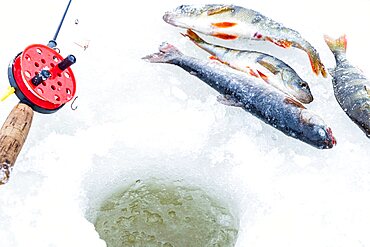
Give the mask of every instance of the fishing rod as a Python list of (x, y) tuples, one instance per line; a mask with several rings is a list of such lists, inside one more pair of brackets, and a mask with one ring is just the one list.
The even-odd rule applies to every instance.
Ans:
[(6, 183), (9, 179), (10, 173), (27, 137), (32, 122), (34, 111), (44, 114), (49, 114), (54, 113), (60, 109), (68, 102), (73, 99), (76, 91), (76, 81), (73, 72), (70, 67), (77, 61), (74, 55), (69, 55), (64, 58), (59, 54), (60, 50), (56, 47), (57, 45), (56, 40), (64, 21), (72, 0), (69, 0), (68, 4), (54, 36), (47, 45), (39, 44), (33, 44), (28, 46), (11, 61), (8, 67), (8, 77), (10, 85), (7, 94), (0, 100), (2, 101), (11, 95), (16, 94), (20, 101), (13, 109), (0, 130), (0, 185)]
[(56, 43), (56, 40), (62, 25), (64, 21), (66, 15), (69, 9), (70, 5), (72, 1), (73, 0), (70, 0), (66, 8), (62, 18), (55, 34), (52, 40), (53, 41)]

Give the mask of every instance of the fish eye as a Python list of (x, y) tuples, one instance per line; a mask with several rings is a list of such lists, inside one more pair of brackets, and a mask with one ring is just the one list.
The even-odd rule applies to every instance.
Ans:
[(323, 129), (319, 129), (318, 132), (321, 137), (326, 137), (326, 133)]
[(307, 89), (309, 88), (308, 83), (307, 83), (303, 81), (300, 83), (300, 85), (301, 87)]

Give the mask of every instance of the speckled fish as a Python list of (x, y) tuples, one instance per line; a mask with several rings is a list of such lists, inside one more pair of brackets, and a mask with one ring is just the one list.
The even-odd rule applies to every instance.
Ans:
[(292, 98), (268, 85), (260, 82), (256, 77), (246, 77), (245, 74), (220, 63), (212, 61), (205, 61), (184, 55), (174, 46), (164, 42), (159, 48), (160, 52), (149, 55), (143, 58), (152, 63), (167, 63), (179, 66), (193, 75), (197, 77), (216, 90), (222, 95), (218, 100), (227, 105), (240, 107), (249, 112), (263, 121), (281, 131), (287, 135), (293, 137), (309, 144), (317, 148), (324, 149), (332, 148), (336, 143), (331, 130), (320, 117), (306, 109), (302, 104)]
[(341, 107), (351, 119), (354, 122), (364, 131), (368, 138), (370, 138), (370, 82), (360, 70), (350, 64), (346, 57), (346, 53), (347, 41), (345, 35), (336, 40), (333, 39), (326, 35), (324, 38), (330, 49), (333, 53), (336, 61), (336, 66), (334, 70), (329, 72), (333, 78), (332, 80), (335, 97)]
[(233, 5), (213, 4), (205, 5), (181, 5), (172, 11), (166, 12), (163, 17), (164, 21), (175, 26), (193, 30), (204, 34), (209, 35), (225, 40), (235, 40), (239, 39), (246, 40), (259, 40), (268, 41), (284, 48), (295, 47), (305, 51), (308, 54), (313, 72), (317, 75), (320, 73), (326, 78), (326, 71), (324, 66), (320, 60), (319, 54), (309, 42), (302, 38), (300, 34), (296, 31), (285, 27), (281, 24), (263, 15), (256, 11)]
[(297, 73), (288, 65), (282, 61), (274, 57), (264, 53), (254, 51), (244, 50), (243, 51), (231, 49), (211, 44), (205, 41), (194, 32), (188, 28), (187, 34), (182, 34), (188, 37), (198, 46), (212, 55), (211, 59), (216, 59), (223, 63), (228, 65), (233, 68), (247, 73), (251, 75), (262, 79), (267, 83), (285, 93), (294, 97), (302, 103), (310, 103), (313, 99), (308, 83), (301, 79)]

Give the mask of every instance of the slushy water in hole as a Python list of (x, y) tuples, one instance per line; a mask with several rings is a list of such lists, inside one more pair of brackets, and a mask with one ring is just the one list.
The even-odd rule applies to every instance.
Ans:
[(98, 211), (95, 223), (95, 227), (101, 238), (106, 241), (108, 247), (137, 246), (149, 247), (154, 246), (172, 247), (179, 246), (206, 247), (216, 246), (229, 247), (234, 246), (237, 238), (238, 233), (239, 221), (223, 203), (209, 196), (201, 188), (186, 186), (180, 182), (169, 182), (152, 179), (144, 181), (138, 180), (129, 186), (124, 188), (110, 196), (106, 201), (104, 201)]

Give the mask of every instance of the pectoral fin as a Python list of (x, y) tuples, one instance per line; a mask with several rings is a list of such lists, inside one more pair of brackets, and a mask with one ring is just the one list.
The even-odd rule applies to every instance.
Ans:
[(239, 38), (239, 36), (231, 34), (221, 33), (213, 33), (212, 36), (218, 38), (225, 40), (234, 40), (238, 38)]
[(261, 60), (257, 61), (258, 63), (267, 69), (271, 72), (276, 75), (277, 74), (279, 73), (279, 70), (272, 64), (268, 62)]
[(228, 106), (241, 107), (245, 106), (244, 105), (236, 99), (233, 97), (229, 95), (219, 95), (217, 98), (217, 100), (218, 102)]
[(220, 22), (216, 23), (212, 23), (212, 26), (220, 28), (229, 28), (237, 25), (237, 23), (233, 22)]

